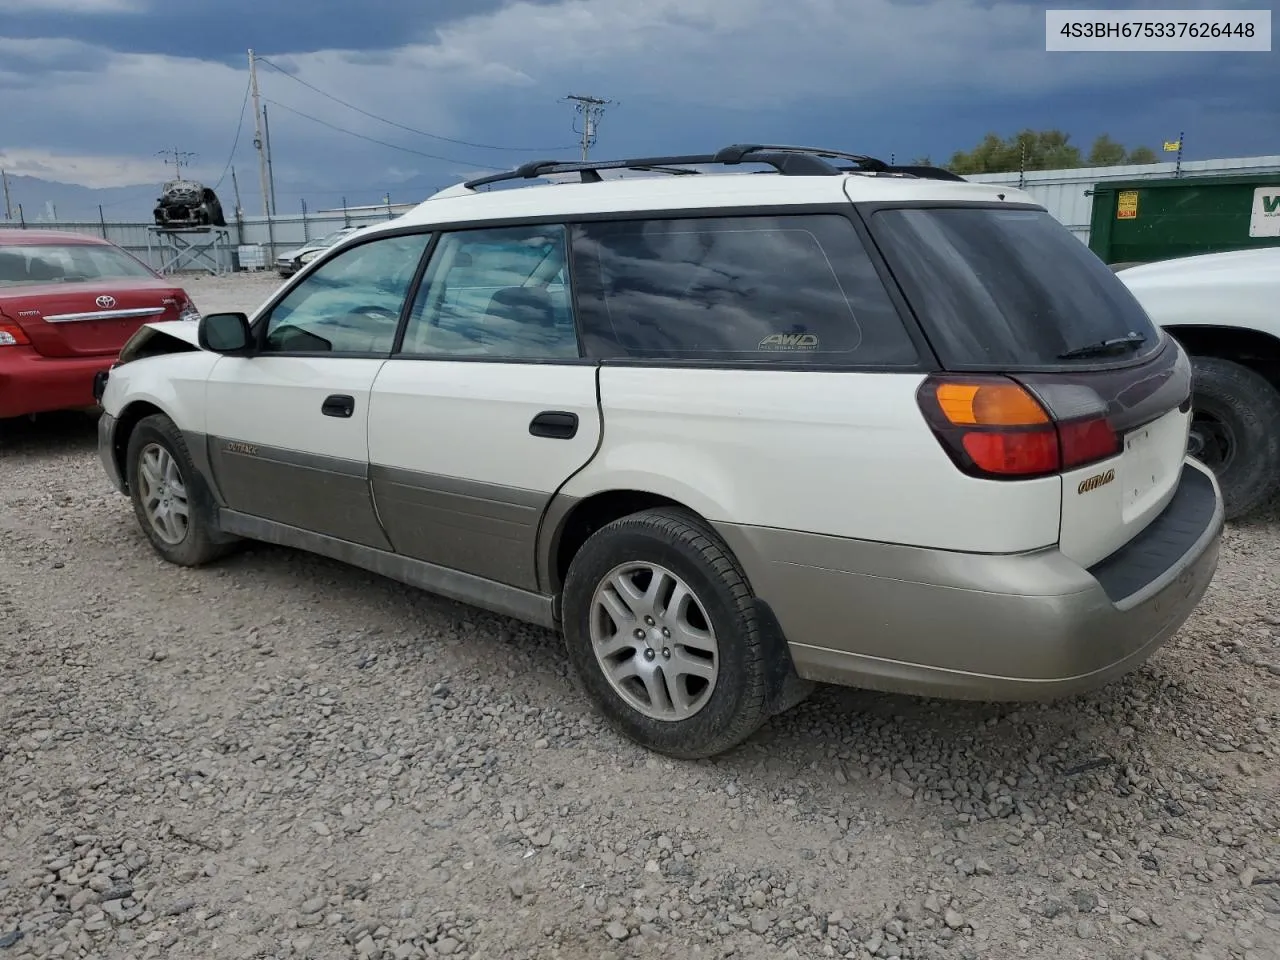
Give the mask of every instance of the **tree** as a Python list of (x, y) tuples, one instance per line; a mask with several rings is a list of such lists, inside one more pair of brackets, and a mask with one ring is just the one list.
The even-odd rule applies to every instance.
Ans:
[(1095, 139), (1087, 159), (1082, 154), (1080, 148), (1070, 142), (1070, 135), (1056, 129), (1041, 131), (1025, 129), (1008, 138), (1002, 138), (994, 132), (987, 134), (972, 151), (957, 151), (946, 166), (952, 171), (961, 175), (1059, 169), (1155, 162), (1155, 155), (1149, 148), (1139, 147), (1130, 152), (1105, 134)]
[(1069, 142), (1070, 136), (1058, 130), (1038, 131), (1027, 129), (1007, 139), (1003, 139), (994, 133), (988, 133), (977, 147), (968, 152), (958, 151), (951, 157), (948, 168), (959, 174), (990, 173), (1075, 167), (1082, 165), (1079, 149)]
[(1126, 157), (1126, 151), (1123, 145), (1114, 141), (1106, 134), (1101, 134), (1094, 142), (1088, 158), (1088, 166), (1115, 166), (1125, 163)]

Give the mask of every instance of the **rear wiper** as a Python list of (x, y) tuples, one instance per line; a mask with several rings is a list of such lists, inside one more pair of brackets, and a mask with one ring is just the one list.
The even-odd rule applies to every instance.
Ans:
[(1136, 333), (1132, 333), (1122, 337), (1103, 340), (1064, 352), (1058, 355), (1058, 359), (1066, 360), (1073, 359), (1081, 359), (1106, 355), (1140, 347), (1146, 340), (1146, 336)]

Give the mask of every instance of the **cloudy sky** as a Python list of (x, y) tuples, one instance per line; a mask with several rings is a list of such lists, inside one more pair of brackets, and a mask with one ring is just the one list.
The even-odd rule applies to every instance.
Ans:
[[(250, 109), (241, 112), (247, 90), (247, 47), (266, 58), (259, 80), (268, 111), (280, 212), (347, 199), (351, 203), (420, 199), (419, 193), (481, 171), (543, 157), (574, 157), (575, 118), (566, 93), (594, 94), (616, 100), (603, 118), (594, 156), (707, 150), (739, 140), (814, 143), (906, 159), (928, 153), (937, 161), (993, 132), (1059, 126), (1084, 145), (1104, 131), (1128, 145), (1152, 145), (1186, 131), (1187, 159), (1280, 154), (1280, 54), (1046, 54), (1044, 3), (979, 0), (320, 0), (0, 0), (0, 162), (10, 173), (103, 188), (143, 184), (139, 196), (148, 201), (165, 172), (156, 151), (170, 147), (196, 153), (190, 172), (229, 196), (234, 163), (246, 213), (261, 208)], [(1167, 1), (1163, 4), (1057, 3), (1056, 7), (1211, 7)], [(1268, 7), (1256, 0), (1238, 0), (1218, 6)]]

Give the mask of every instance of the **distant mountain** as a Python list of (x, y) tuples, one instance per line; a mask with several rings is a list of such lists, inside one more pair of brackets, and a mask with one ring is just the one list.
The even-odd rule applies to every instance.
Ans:
[[(0, 202), (0, 226), (17, 226), (21, 217), (27, 224), (98, 221), (100, 214), (108, 222), (151, 222), (153, 206), (161, 187), (160, 183), (98, 189), (33, 177), (8, 174), (11, 217), (7, 222)], [(420, 175), (397, 183), (372, 184), (365, 189), (343, 192), (315, 184), (276, 182), (276, 208), (280, 217), (301, 214), (304, 199), (310, 212), (328, 209), (340, 209), (345, 199), (348, 206), (377, 205), (388, 195), (394, 204), (419, 202), (450, 182), (437, 175)], [(256, 175), (249, 184), (241, 175), (241, 202), (246, 218), (260, 215), (261, 204)], [(233, 214), (236, 200), (230, 178), (216, 189), (229, 219)]]
[[(10, 221), (0, 220), (0, 224), (17, 225), (21, 218), (29, 224), (56, 219), (60, 221), (98, 220), (100, 203), (103, 217), (108, 221), (150, 220), (152, 207), (159, 191), (160, 183), (99, 189), (9, 173), (8, 177)], [(0, 197), (0, 219), (5, 214)]]

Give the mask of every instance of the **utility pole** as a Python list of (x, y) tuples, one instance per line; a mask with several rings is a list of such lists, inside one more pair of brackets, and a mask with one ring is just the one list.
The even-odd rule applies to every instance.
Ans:
[(232, 180), (235, 203), (235, 220), (237, 228), (237, 241), (238, 245), (244, 245), (244, 230), (243, 213), (236, 171), (233, 165), (230, 172)]
[(249, 48), (248, 55), (251, 88), (255, 118), (255, 133), (254, 144), (259, 156), (260, 180), (264, 217), (270, 218), (270, 201), (269, 180), (266, 156), (264, 152), (264, 138), (262, 120), (263, 115), (257, 76), (255, 52)]
[(274, 186), (274, 172), (272, 158), (269, 124), (266, 104), (262, 106), (263, 120), (263, 126), (265, 137), (265, 145), (270, 198), (270, 207), (272, 216), (276, 215), (276, 200)]
[(5, 209), (5, 220), (12, 220), (12, 210), (10, 196), (9, 182), (7, 178), (7, 171), (0, 171), (0, 178), (3, 182), (3, 189)]
[(590, 147), (594, 144), (599, 121), (603, 114), (605, 107), (612, 103), (610, 99), (579, 95), (568, 95), (565, 100), (575, 103), (577, 112), (584, 118), (580, 132), (581, 136), (581, 157), (583, 162), (587, 162)]
[(157, 152), (156, 156), (161, 156), (166, 158), (165, 163), (167, 168), (171, 157), (175, 170), (175, 179), (182, 179), (181, 172), (182, 165), (190, 166), (190, 159), (198, 155), (188, 151), (181, 151), (174, 147), (163, 149)]

